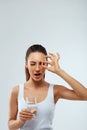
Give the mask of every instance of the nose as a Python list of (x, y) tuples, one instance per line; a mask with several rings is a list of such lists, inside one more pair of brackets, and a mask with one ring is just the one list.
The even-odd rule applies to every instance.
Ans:
[(39, 71), (40, 69), (40, 65), (38, 63), (36, 66), (36, 71)]

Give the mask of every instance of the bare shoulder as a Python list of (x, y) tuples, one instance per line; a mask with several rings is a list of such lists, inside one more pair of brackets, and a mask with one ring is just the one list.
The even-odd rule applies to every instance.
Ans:
[(55, 83), (54, 87), (54, 91), (55, 93), (59, 91), (60, 91), (60, 89), (64, 86), (60, 85), (56, 85)]
[(60, 94), (59, 94), (61, 90), (62, 86), (60, 85), (54, 85), (54, 96), (55, 104), (57, 102), (60, 97)]
[(67, 88), (62, 85), (54, 85), (54, 95), (55, 103), (59, 100), (57, 99), (61, 99), (59, 98), (64, 96), (61, 95), (65, 95), (64, 94), (67, 89)]
[(18, 97), (19, 88), (18, 84), (17, 86), (15, 86), (11, 89), (10, 94), (10, 96), (17, 97)]
[(54, 85), (54, 92), (55, 96), (59, 94), (67, 89), (65, 86), (61, 85)]

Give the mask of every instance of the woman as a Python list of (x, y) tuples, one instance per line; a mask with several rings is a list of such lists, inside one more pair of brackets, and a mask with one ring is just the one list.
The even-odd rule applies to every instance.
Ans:
[[(72, 100), (87, 100), (87, 91), (85, 87), (78, 81), (66, 73), (59, 65), (59, 61), (60, 57), (59, 54), (54, 55), (54, 54), (51, 53), (47, 54), (46, 50), (42, 45), (36, 44), (28, 48), (25, 59), (26, 60), (25, 65), (26, 78), (26, 82), (24, 84), (16, 86), (13, 88), (12, 89), (10, 97), (9, 110), (9, 115), (8, 124), (9, 130), (16, 130), (20, 128), (20, 130), (52, 130), (52, 124), (54, 113), (55, 105), (60, 98)], [(72, 89), (68, 89), (67, 87), (61, 85), (51, 84), (45, 81), (45, 71), (46, 69), (59, 76), (63, 79), (69, 84)], [(29, 98), (29, 96), (33, 96), (32, 95), (36, 97), (37, 99), (37, 109), (33, 109), (31, 110), (26, 108), (26, 97)]]

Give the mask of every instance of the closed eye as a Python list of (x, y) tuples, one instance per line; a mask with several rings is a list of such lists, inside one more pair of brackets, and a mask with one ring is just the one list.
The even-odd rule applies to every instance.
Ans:
[(35, 62), (30, 62), (30, 66), (31, 64), (32, 66), (36, 64)]

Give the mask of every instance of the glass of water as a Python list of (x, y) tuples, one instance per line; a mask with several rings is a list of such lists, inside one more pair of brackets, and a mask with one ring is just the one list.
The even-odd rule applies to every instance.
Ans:
[(33, 112), (35, 114), (37, 110), (37, 98), (34, 96), (29, 96), (25, 98), (27, 99), (26, 100), (27, 108)]

